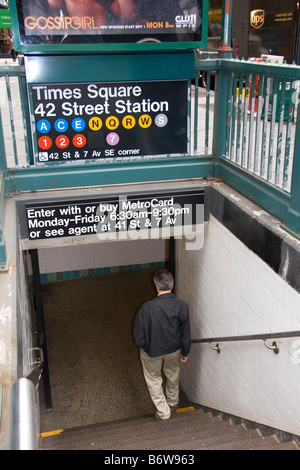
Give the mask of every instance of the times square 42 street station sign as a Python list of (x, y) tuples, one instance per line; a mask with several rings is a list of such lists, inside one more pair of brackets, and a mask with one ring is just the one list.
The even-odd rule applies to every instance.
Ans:
[(36, 144), (36, 160), (40, 163), (49, 163), (61, 161), (90, 160), (131, 157), (181, 155), (187, 154), (187, 102), (188, 84), (186, 80), (107, 83), (32, 84), (30, 90), (35, 124)]

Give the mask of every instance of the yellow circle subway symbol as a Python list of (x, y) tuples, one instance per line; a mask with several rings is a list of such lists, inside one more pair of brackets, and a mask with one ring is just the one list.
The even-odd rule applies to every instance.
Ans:
[(114, 130), (118, 128), (119, 124), (119, 120), (118, 118), (114, 116), (111, 116), (107, 118), (105, 122), (107, 128), (111, 130)]
[(102, 125), (102, 120), (98, 117), (91, 117), (89, 121), (89, 128), (94, 131), (97, 131), (101, 129)]
[(135, 126), (136, 122), (136, 121), (134, 117), (130, 115), (126, 115), (122, 120), (122, 124), (124, 128), (128, 129), (132, 129)]
[(143, 114), (143, 115), (139, 117), (139, 124), (142, 128), (146, 128), (150, 127), (152, 123), (152, 119), (151, 116), (147, 115), (148, 114)]

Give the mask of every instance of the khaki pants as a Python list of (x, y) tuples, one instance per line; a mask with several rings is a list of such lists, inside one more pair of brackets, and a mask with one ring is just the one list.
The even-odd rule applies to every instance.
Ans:
[[(172, 407), (178, 405), (179, 395), (179, 380), (180, 366), (181, 350), (169, 354), (156, 357), (153, 358), (149, 356), (141, 349), (140, 352), (140, 356), (145, 380), (152, 400), (157, 410), (157, 413), (160, 419), (169, 419), (171, 415), (170, 405)], [(162, 370), (166, 378), (166, 395), (164, 394), (163, 387)]]

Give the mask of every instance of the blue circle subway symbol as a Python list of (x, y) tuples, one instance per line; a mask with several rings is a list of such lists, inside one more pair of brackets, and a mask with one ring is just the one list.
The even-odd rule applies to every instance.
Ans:
[(81, 118), (74, 118), (72, 122), (72, 127), (74, 131), (80, 131), (84, 130), (84, 129), (86, 125), (85, 121)]
[(49, 121), (45, 119), (42, 119), (37, 122), (37, 130), (41, 133), (48, 133), (50, 131), (51, 127), (51, 125)]
[(65, 132), (68, 128), (68, 123), (65, 119), (61, 118), (55, 121), (54, 126), (56, 130), (56, 131), (61, 132)]

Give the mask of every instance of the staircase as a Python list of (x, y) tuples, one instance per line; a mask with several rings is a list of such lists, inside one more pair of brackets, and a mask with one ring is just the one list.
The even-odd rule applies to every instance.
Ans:
[(234, 424), (230, 419), (222, 420), (221, 415), (216, 416), (198, 409), (185, 408), (173, 413), (171, 419), (163, 421), (155, 421), (153, 415), (91, 425), (78, 428), (68, 429), (47, 434), (42, 436), (40, 446), (42, 450), (149, 450), (253, 450), (300, 450), (295, 441), (280, 442), (274, 434), (265, 436), (257, 429), (248, 429), (242, 424)]

